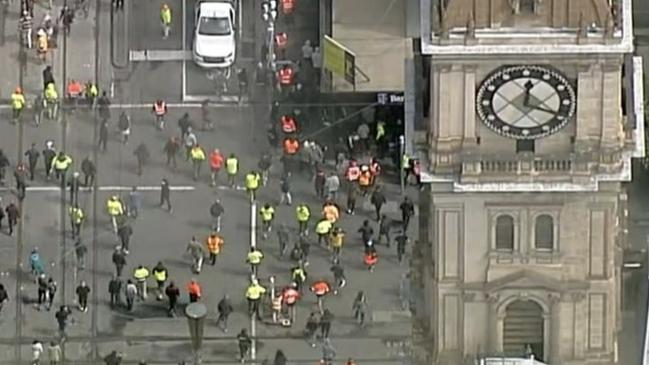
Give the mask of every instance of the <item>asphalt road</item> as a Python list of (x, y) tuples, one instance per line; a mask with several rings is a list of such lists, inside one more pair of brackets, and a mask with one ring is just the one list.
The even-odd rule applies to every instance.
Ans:
[[(196, 277), (204, 288), (204, 301), (208, 308), (204, 361), (235, 362), (234, 333), (249, 326), (243, 293), (247, 284), (248, 268), (244, 262), (250, 235), (250, 205), (243, 191), (209, 187), (206, 173), (197, 183), (191, 179), (191, 166), (183, 160), (175, 173), (165, 167), (162, 149), (165, 140), (176, 133), (176, 120), (187, 111), (195, 122), (200, 120), (199, 110), (192, 105), (179, 104), (171, 108), (165, 131), (154, 130), (148, 104), (159, 97), (171, 101), (182, 101), (184, 81), (189, 95), (208, 93), (210, 84), (186, 61), (135, 63), (127, 70), (114, 70), (124, 76), (113, 87), (114, 103), (125, 107), (112, 109), (111, 136), (107, 153), (97, 153), (99, 191), (80, 193), (80, 203), (87, 216), (82, 236), (89, 249), (86, 270), (76, 272), (71, 237), (61, 237), (61, 221), (69, 231), (67, 217), (62, 216), (61, 196), (54, 183), (45, 180), (42, 164), (31, 187), (23, 204), (22, 230), (19, 238), (0, 235), (0, 253), (7, 259), (0, 261), (0, 280), (10, 293), (19, 293), (5, 307), (0, 315), (0, 362), (13, 364), (26, 363), (30, 357), (29, 346), (34, 338), (47, 343), (56, 337), (54, 313), (35, 309), (36, 286), (27, 275), (28, 251), (37, 246), (48, 265), (47, 272), (61, 285), (54, 304), (74, 304), (74, 289), (80, 280), (86, 280), (94, 291), (88, 313), (74, 312), (65, 347), (66, 360), (75, 364), (94, 364), (96, 358), (116, 349), (125, 352), (129, 361), (146, 359), (153, 363), (171, 363), (186, 359), (190, 354), (187, 326), (183, 318), (167, 319), (163, 304), (151, 298), (130, 313), (109, 309), (107, 287), (113, 268), (110, 256), (118, 242), (109, 225), (104, 209), (106, 199), (118, 188), (158, 186), (162, 178), (168, 178), (172, 185), (189, 190), (172, 192), (173, 215), (158, 208), (158, 191), (143, 191), (144, 209), (133, 225), (134, 233), (126, 272), (130, 274), (139, 263), (151, 267), (161, 260), (169, 268), (170, 276), (183, 290), (182, 303), (189, 301), (183, 289), (190, 278)], [(327, 299), (326, 304), (336, 315), (331, 339), (338, 352), (337, 359), (355, 358), (379, 364), (401, 362), (408, 350), (411, 325), (408, 313), (401, 310), (398, 298), (400, 278), (408, 266), (396, 263), (396, 250), (380, 247), (381, 260), (374, 273), (369, 273), (362, 263), (362, 246), (356, 230), (371, 214), (367, 201), (356, 216), (343, 215), (342, 226), (348, 233), (343, 259), (349, 284), (338, 296)], [(259, 102), (238, 104), (216, 103), (209, 110), (217, 125), (216, 131), (199, 132), (199, 143), (209, 150), (216, 147), (240, 157), (242, 174), (255, 167), (261, 153), (268, 150), (264, 129), (267, 116), (266, 89), (254, 90), (253, 98)], [(40, 150), (48, 138), (73, 157), (75, 170), (86, 155), (94, 158), (96, 129), (93, 116), (86, 111), (78, 111), (61, 122), (48, 121), (38, 128), (26, 124), (21, 134), (16, 126), (3, 124), (0, 145), (15, 165), (16, 159), (28, 145), (35, 142)], [(313, 308), (316, 298), (307, 293), (299, 308), (297, 323), (289, 329), (263, 324), (258, 326), (259, 358), (272, 357), (277, 348), (283, 349), (290, 360), (312, 364), (321, 357), (321, 349), (311, 347), (300, 337), (307, 315)], [(182, 28), (192, 29), (190, 16), (184, 24), (174, 23), (170, 39), (161, 40), (158, 17), (161, 1), (132, 2), (130, 10), (129, 49), (182, 50)], [(226, 208), (222, 231), (227, 244), (215, 267), (207, 266), (197, 277), (190, 272), (190, 260), (182, 254), (191, 236), (203, 238), (209, 233), (209, 205), (218, 195)], [(277, 243), (274, 235), (267, 241), (259, 240), (259, 247), (267, 254), (259, 275), (265, 284), (270, 275), (275, 275), (280, 285), (288, 283), (290, 263), (277, 256)], [(93, 43), (75, 34), (68, 60), (69, 73), (94, 63), (103, 71), (107, 58), (92, 58)], [(250, 65), (258, 9), (244, 8), (241, 44), (246, 50), (239, 61)], [(370, 324), (362, 329), (357, 328), (351, 317), (352, 296), (359, 290), (366, 290), (372, 315)], [(216, 302), (226, 293), (232, 296), (236, 311), (231, 320), (229, 333), (224, 333), (214, 326)], [(331, 278), (326, 250), (313, 246), (309, 268), (310, 279)], [(293, 182), (294, 200), (308, 202), (317, 217), (320, 203), (314, 196), (312, 182), (297, 176)], [(269, 186), (262, 189), (259, 202), (278, 203), (280, 166), (276, 158)], [(123, 109), (133, 120), (131, 140), (124, 146), (117, 140), (116, 117)], [(146, 144), (153, 156), (142, 177), (136, 174), (133, 150), (141, 143)], [(385, 209), (394, 218), (398, 218), (398, 187), (386, 182), (390, 202)], [(31, 61), (26, 81), (27, 90), (38, 90), (41, 66)], [(294, 207), (277, 207), (279, 221), (294, 227)], [(0, 190), (4, 204), (13, 199), (12, 191)], [(169, 1), (174, 14), (180, 14), (180, 1)], [(18, 64), (13, 60), (11, 70), (4, 70), (2, 75), (14, 75)], [(23, 279), (17, 282), (19, 271)]]

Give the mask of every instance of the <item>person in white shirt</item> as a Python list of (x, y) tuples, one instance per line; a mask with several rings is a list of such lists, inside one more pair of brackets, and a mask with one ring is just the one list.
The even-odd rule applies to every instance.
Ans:
[(37, 340), (34, 340), (32, 344), (32, 360), (31, 365), (36, 365), (40, 364), (40, 359), (42, 354), (44, 350), (43, 346), (41, 342)]

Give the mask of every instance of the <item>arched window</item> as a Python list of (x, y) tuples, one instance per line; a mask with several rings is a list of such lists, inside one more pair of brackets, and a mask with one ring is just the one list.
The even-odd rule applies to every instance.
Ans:
[(519, 13), (525, 15), (531, 15), (535, 14), (537, 0), (520, 0), (519, 7)]
[(547, 214), (543, 214), (536, 217), (535, 222), (535, 248), (538, 250), (552, 250), (554, 247), (554, 226), (553, 217)]
[(512, 251), (514, 248), (514, 220), (512, 216), (508, 215), (501, 215), (496, 218), (495, 237), (495, 245), (497, 250), (507, 250)]

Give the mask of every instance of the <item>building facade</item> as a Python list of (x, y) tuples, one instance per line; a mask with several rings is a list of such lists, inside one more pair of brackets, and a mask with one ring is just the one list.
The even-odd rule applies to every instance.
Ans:
[(427, 72), (425, 132), (417, 132), (416, 146), (429, 167), (428, 184), (421, 194), (421, 236), (417, 249), (423, 258), (416, 261), (417, 279), (425, 294), (422, 301), (428, 315), (422, 327), (432, 364), (466, 364), (490, 355), (513, 356), (532, 353), (538, 361), (555, 365), (617, 364), (617, 346), (620, 315), (622, 253), (625, 246), (626, 197), (622, 183), (631, 179), (631, 158), (644, 156), (644, 132), (641, 59), (633, 57), (631, 0), (422, 0), (422, 54)]

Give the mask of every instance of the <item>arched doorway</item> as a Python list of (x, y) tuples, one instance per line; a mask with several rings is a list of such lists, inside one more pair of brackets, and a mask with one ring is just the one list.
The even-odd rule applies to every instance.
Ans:
[(532, 300), (516, 300), (506, 307), (503, 332), (503, 351), (507, 354), (515, 354), (519, 355), (531, 351), (539, 361), (543, 361), (544, 345), (544, 326), (543, 309), (539, 304)]

